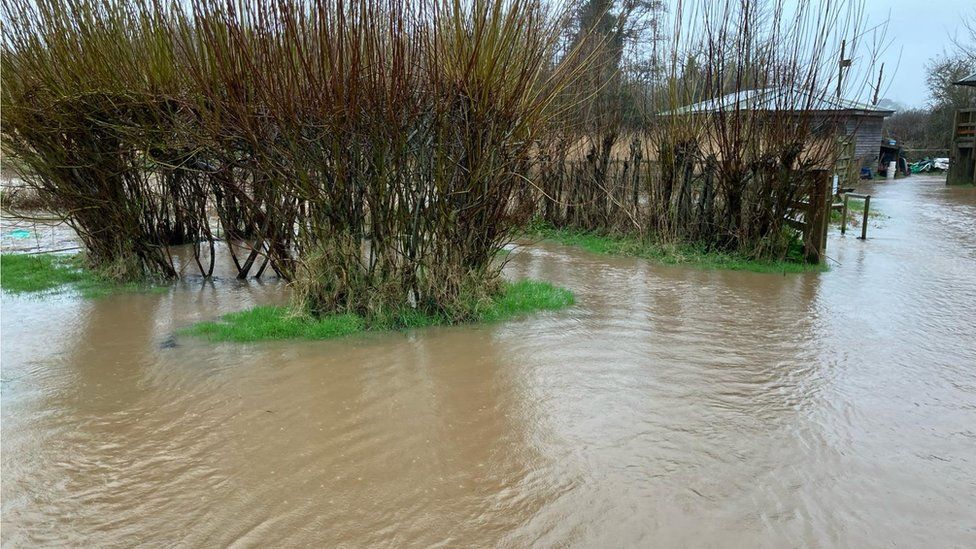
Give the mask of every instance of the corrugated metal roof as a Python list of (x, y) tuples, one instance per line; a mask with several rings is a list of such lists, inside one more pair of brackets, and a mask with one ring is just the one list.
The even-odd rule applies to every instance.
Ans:
[(760, 89), (743, 90), (662, 113), (667, 116), (684, 114), (725, 112), (741, 110), (793, 111), (842, 112), (881, 116), (890, 116), (894, 111), (833, 96), (829, 93), (815, 94), (807, 90), (792, 90), (788, 88), (758, 88)]
[(975, 73), (954, 83), (957, 85), (972, 86), (976, 87), (976, 73)]

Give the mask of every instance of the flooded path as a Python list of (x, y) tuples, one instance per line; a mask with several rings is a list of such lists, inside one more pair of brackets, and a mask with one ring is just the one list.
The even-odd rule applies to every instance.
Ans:
[(832, 234), (827, 252), (836, 262), (829, 273), (785, 276), (662, 267), (550, 245), (528, 246), (512, 255), (508, 276), (547, 279), (577, 292), (575, 308), (498, 325), (433, 329), (310, 343), (215, 344), (171, 335), (179, 326), (282, 297), (276, 284), (185, 283), (164, 294), (115, 296), (86, 302), (66, 296), (35, 299), (2, 296), (2, 539), (4, 546), (307, 546), (448, 546), (973, 547), (976, 538), (976, 189), (948, 189), (936, 178), (916, 178), (859, 189), (873, 194), (872, 205), (888, 216), (870, 229), (868, 242)]

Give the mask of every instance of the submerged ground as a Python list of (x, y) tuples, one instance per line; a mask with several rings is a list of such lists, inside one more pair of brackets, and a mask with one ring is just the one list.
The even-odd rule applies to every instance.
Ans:
[(870, 229), (868, 242), (832, 234), (827, 253), (836, 261), (828, 273), (763, 274), (666, 267), (549, 244), (532, 245), (512, 253), (507, 276), (551, 281), (576, 293), (575, 307), (499, 324), (365, 335), (324, 342), (215, 343), (174, 334), (183, 326), (256, 305), (283, 301), (277, 283), (187, 282), (165, 293), (123, 294), (88, 301), (65, 295), (42, 298), (2, 296), (2, 539), (4, 546), (61, 545), (301, 545), (618, 546), (973, 546), (976, 542), (976, 387), (976, 189), (947, 189), (939, 179), (917, 177), (862, 187), (886, 216)]

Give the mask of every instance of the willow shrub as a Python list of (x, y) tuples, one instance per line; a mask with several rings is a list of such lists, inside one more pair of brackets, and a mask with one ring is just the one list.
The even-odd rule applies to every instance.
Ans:
[(470, 304), (489, 298), (499, 290), (496, 254), (532, 209), (515, 207), (513, 198), (528, 185), (529, 149), (548, 115), (547, 105), (572, 74), (574, 64), (554, 65), (558, 18), (536, 2), (477, 0), (472, 2), (371, 0), (355, 2), (320, 0), (298, 6), (289, 2), (257, 1), (226, 5), (198, 0), (179, 26), (183, 50), (205, 54), (187, 56), (202, 127), (210, 143), (233, 144), (240, 152), (224, 155), (225, 161), (247, 166), (247, 184), (256, 231), (276, 269), (294, 282), (297, 309), (317, 316), (348, 312), (371, 318), (408, 308), (461, 320), (471, 316)]
[(159, 104), (167, 102), (167, 87), (175, 73), (159, 21), (124, 3), (71, 0), (3, 1), (4, 39), (2, 54), (2, 140), (4, 151), (18, 158), (22, 178), (48, 209), (61, 213), (82, 239), (91, 266), (115, 279), (125, 280), (156, 276), (176, 276), (176, 271), (165, 245), (179, 223), (170, 204), (174, 199), (155, 183), (152, 171), (147, 169), (149, 146), (146, 140), (159, 135)]
[[(179, 274), (169, 247), (191, 242), (202, 274), (212, 273), (216, 218), (241, 276), (270, 267), (294, 284), (297, 309), (313, 315), (353, 313), (369, 318), (409, 309), (461, 320), (472, 316), (471, 305), (487, 300), (499, 290), (496, 254), (534, 205), (514, 198), (527, 195), (530, 149), (551, 114), (550, 104), (583, 64), (573, 51), (555, 63), (562, 14), (535, 0), (354, 0), (201, 0), (168, 4), (148, 0), (4, 0), (3, 146), (24, 161), (26, 182), (58, 207), (79, 234), (95, 267), (111, 270), (119, 278)], [(210, 244), (210, 267), (201, 262), (201, 241)]]
[[(833, 170), (840, 151), (835, 141), (852, 121), (836, 103), (835, 94), (864, 98), (877, 75), (872, 64), (883, 41), (883, 25), (874, 30), (872, 40), (856, 39), (868, 33), (858, 0), (817, 0), (797, 3), (784, 0), (676, 0), (666, 5), (673, 18), (664, 36), (645, 37), (652, 43), (627, 45), (628, 63), (603, 63), (573, 85), (578, 91), (569, 98), (570, 119), (549, 134), (539, 180), (547, 201), (539, 216), (556, 227), (607, 234), (623, 234), (661, 243), (677, 244), (760, 259), (784, 259), (790, 251), (793, 235), (785, 220), (797, 216), (796, 203), (806, 195), (816, 170)], [(856, 59), (840, 85), (837, 81), (837, 63), (846, 37), (844, 57)], [(660, 70), (653, 79), (625, 69), (627, 65)]]

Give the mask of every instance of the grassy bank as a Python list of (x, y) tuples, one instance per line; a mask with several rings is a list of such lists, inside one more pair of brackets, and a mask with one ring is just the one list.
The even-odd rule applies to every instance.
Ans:
[(140, 291), (161, 288), (143, 284), (119, 284), (103, 278), (84, 267), (84, 261), (82, 255), (38, 254), (20, 254), (10, 253), (0, 255), (0, 288), (11, 294), (29, 294), (54, 291), (61, 289), (71, 289), (77, 291), (83, 297), (94, 298), (117, 292)]
[(734, 254), (708, 250), (693, 245), (661, 244), (646, 242), (634, 237), (583, 232), (569, 229), (560, 229), (544, 225), (535, 225), (525, 234), (529, 238), (539, 239), (569, 246), (576, 246), (591, 252), (603, 254), (636, 257), (667, 265), (679, 265), (708, 270), (733, 270), (766, 273), (791, 273), (820, 272), (826, 270), (825, 265), (810, 265), (799, 260), (800, 251), (796, 249), (796, 260), (770, 261), (752, 259)]
[[(204, 337), (212, 341), (250, 342), (264, 340), (301, 339), (322, 340), (370, 331), (385, 331), (452, 324), (446, 316), (427, 315), (413, 310), (368, 321), (359, 315), (351, 314), (340, 314), (317, 319), (292, 313), (287, 307), (261, 306), (240, 312), (227, 314), (217, 321), (201, 322), (181, 330), (180, 334)], [(546, 282), (525, 280), (513, 283), (505, 283), (501, 294), (491, 302), (472, 306), (472, 322), (495, 322), (509, 319), (540, 311), (555, 310), (567, 307), (574, 303), (573, 294), (568, 290), (556, 287)]]

